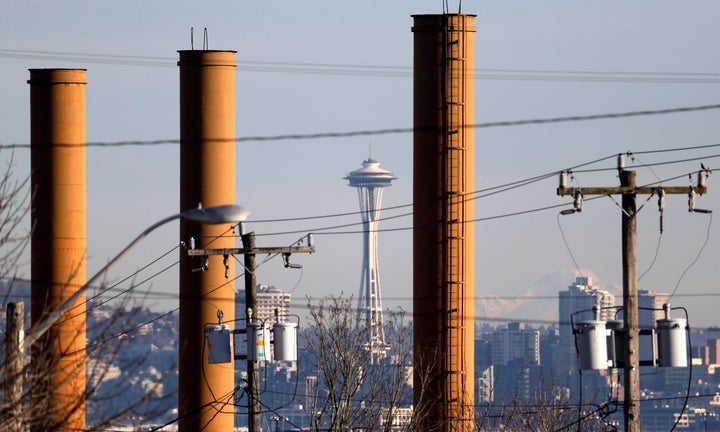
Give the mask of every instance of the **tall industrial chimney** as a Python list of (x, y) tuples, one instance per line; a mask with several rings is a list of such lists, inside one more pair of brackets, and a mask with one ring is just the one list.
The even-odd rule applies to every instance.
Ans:
[(414, 154), (413, 281), (415, 398), (416, 405), (429, 404), (427, 413), (420, 420), (424, 431), (473, 431), (474, 410), (474, 200), (474, 129), (474, 15), (456, 14), (414, 15)]
[[(31, 245), (31, 305), (32, 325), (38, 324), (48, 312), (57, 307), (86, 283), (86, 182), (85, 69), (30, 69), (31, 116), (31, 177), (32, 197), (31, 220), (32, 224)], [(61, 430), (85, 430), (85, 401), (86, 377), (85, 360), (86, 338), (86, 308), (84, 295), (70, 311), (66, 313), (32, 347), (31, 425), (32, 431)]]
[[(205, 207), (235, 203), (235, 51), (179, 51), (180, 92), (180, 212), (201, 205)], [(233, 326), (235, 317), (234, 260), (230, 259), (225, 263), (222, 256), (210, 256), (207, 267), (195, 257), (188, 257), (186, 250), (180, 252), (179, 427), (181, 431), (225, 432), (233, 430), (234, 410), (234, 363), (209, 364), (204, 327), (208, 324), (218, 324), (218, 312), (222, 312), (222, 321)], [(194, 237), (197, 248), (235, 248), (235, 242), (229, 225), (205, 225), (183, 220), (180, 224), (180, 237), (184, 240)]]

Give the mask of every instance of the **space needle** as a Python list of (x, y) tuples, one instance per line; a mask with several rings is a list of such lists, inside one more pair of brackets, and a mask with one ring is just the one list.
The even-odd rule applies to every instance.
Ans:
[(396, 179), (390, 171), (380, 168), (380, 164), (370, 156), (367, 160), (363, 161), (361, 168), (350, 173), (343, 179), (349, 180), (349, 186), (357, 188), (360, 207), (360, 212), (363, 224), (363, 260), (361, 276), (360, 293), (358, 299), (358, 309), (365, 317), (365, 321), (368, 331), (368, 337), (367, 348), (370, 354), (370, 361), (374, 364), (385, 355), (387, 348), (385, 340), (382, 310), (381, 292), (378, 268), (378, 228), (383, 188), (391, 186), (392, 181)]

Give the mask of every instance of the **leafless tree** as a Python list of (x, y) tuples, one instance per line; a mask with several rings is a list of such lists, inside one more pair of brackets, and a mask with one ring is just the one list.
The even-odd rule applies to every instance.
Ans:
[(415, 430), (413, 419), (422, 410), (412, 409), (412, 328), (403, 312), (388, 312), (385, 320), (388, 349), (385, 357), (378, 362), (372, 362), (367, 347), (367, 333), (363, 316), (352, 307), (352, 298), (332, 297), (323, 298), (316, 305), (308, 301), (311, 323), (305, 333), (307, 348), (313, 358), (314, 363), (311, 367), (317, 370), (318, 384), (315, 406), (310, 408), (315, 417), (311, 423), (311, 430), (353, 431), (357, 430), (404, 431)]

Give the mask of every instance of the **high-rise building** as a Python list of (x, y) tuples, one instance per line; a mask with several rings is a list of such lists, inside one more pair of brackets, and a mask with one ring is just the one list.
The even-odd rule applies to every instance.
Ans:
[(540, 335), (538, 330), (530, 329), (526, 329), (523, 323), (508, 323), (507, 328), (497, 330), (492, 336), (492, 364), (496, 366), (501, 366), (513, 362), (520, 362), (525, 365), (540, 365)]
[[(258, 320), (269, 324), (277, 322), (286, 322), (288, 317), (291, 294), (273, 286), (258, 284), (256, 288), (256, 312)], [(247, 313), (244, 301), (245, 297), (245, 289), (237, 291), (236, 296), (237, 301), (236, 306), (236, 317), (240, 318), (246, 316)]]
[(387, 349), (383, 325), (381, 293), (378, 266), (378, 228), (383, 188), (391, 186), (392, 181), (396, 179), (391, 172), (381, 168), (379, 162), (370, 158), (364, 161), (361, 168), (350, 173), (345, 177), (349, 182), (349, 186), (357, 188), (363, 228), (363, 257), (361, 277), (360, 292), (358, 299), (358, 310), (365, 318), (365, 324), (368, 331), (368, 337), (367, 346), (373, 363), (384, 356)]
[(495, 389), (494, 374), (494, 365), (489, 365), (477, 369), (476, 381), (477, 385), (476, 392), (476, 400), (480, 403), (490, 403), (494, 402)]
[(597, 319), (592, 309), (597, 307), (600, 320), (606, 321), (615, 317), (615, 296), (609, 292), (592, 285), (592, 277), (576, 277), (576, 281), (565, 290), (558, 293), (559, 305), (559, 339), (558, 356), (556, 364), (557, 370), (574, 374), (577, 368), (577, 355), (573, 331), (571, 323)]
[(713, 338), (708, 340), (707, 343), (708, 349), (709, 347), (708, 358), (709, 364), (720, 364), (720, 339)]

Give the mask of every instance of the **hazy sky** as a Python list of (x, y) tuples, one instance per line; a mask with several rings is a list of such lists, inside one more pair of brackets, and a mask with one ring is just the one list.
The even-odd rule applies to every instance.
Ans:
[[(87, 138), (89, 142), (178, 139), (179, 129), (177, 50), (190, 49), (190, 28), (195, 27), (195, 48), (202, 48), (202, 28), (208, 28), (209, 49), (237, 50), (236, 134), (240, 137), (407, 128), (412, 127), (412, 14), (442, 13), (443, 1), (296, 1), (252, 2), (122, 1), (5, 1), (0, 16), (0, 145), (30, 143), (28, 68), (87, 68)], [(709, 1), (462, 2), (463, 13), (476, 14), (476, 123), (720, 104), (720, 67), (716, 45), (720, 38), (720, 3)], [(308, 232), (316, 232), (317, 254), (292, 258), (305, 266), (302, 271), (283, 268), (280, 258), (265, 263), (258, 269), (258, 281), (292, 291), (298, 305), (304, 297), (343, 293), (358, 296), (362, 239), (359, 225), (323, 231), (318, 229), (361, 221), (358, 215), (313, 219), (301, 222), (260, 223), (269, 219), (330, 215), (357, 211), (357, 196), (342, 178), (367, 158), (370, 144), (373, 156), (399, 178), (384, 194), (385, 208), (412, 203), (412, 134), (400, 134), (293, 140), (243, 141), (237, 144), (237, 201), (253, 212), (247, 229), (256, 231), (258, 246), (288, 245)], [(475, 189), (481, 190), (610, 157), (584, 168), (612, 170), (576, 173), (576, 186), (617, 186), (614, 154), (635, 151), (639, 183), (688, 184), (687, 173), (699, 169), (700, 160), (647, 167), (652, 164), (701, 157), (706, 166), (718, 165), (719, 147), (673, 152), (644, 152), (718, 144), (719, 110), (617, 119), (477, 129)], [(615, 290), (622, 283), (619, 198), (586, 201), (582, 213), (560, 218), (557, 209), (476, 222), (476, 296), (518, 296), (553, 273), (576, 268), (562, 237), (563, 232), (577, 265), (596, 274), (602, 287)], [(88, 148), (88, 275), (93, 273), (145, 227), (179, 210), (179, 150), (177, 144)], [(672, 305), (689, 307), (691, 325), (717, 325), (719, 237), (709, 215), (687, 213), (687, 196), (667, 197), (665, 233), (659, 243), (657, 199), (650, 199), (638, 217), (640, 273), (649, 268), (639, 287), (674, 294)], [(381, 222), (381, 228), (407, 228), (380, 233), (380, 273), (385, 307), (410, 306), (412, 290), (410, 215)], [(557, 177), (476, 200), (476, 218), (483, 219), (572, 201), (556, 196)], [(142, 284), (177, 260), (177, 250), (137, 276), (136, 300), (163, 310), (177, 305), (177, 266)], [(179, 242), (176, 222), (158, 231), (108, 276), (117, 282), (172, 249)], [(708, 179), (710, 194), (698, 198), (697, 207), (720, 209), (720, 191), (715, 174)], [(30, 151), (18, 148), (15, 153), (17, 176), (28, 176)], [(568, 275), (538, 296), (554, 296), (574, 280)], [(411, 212), (405, 207), (382, 213), (387, 217)], [(8, 161), (11, 151), (2, 149), (0, 157)], [(558, 308), (554, 300), (541, 307)]]

